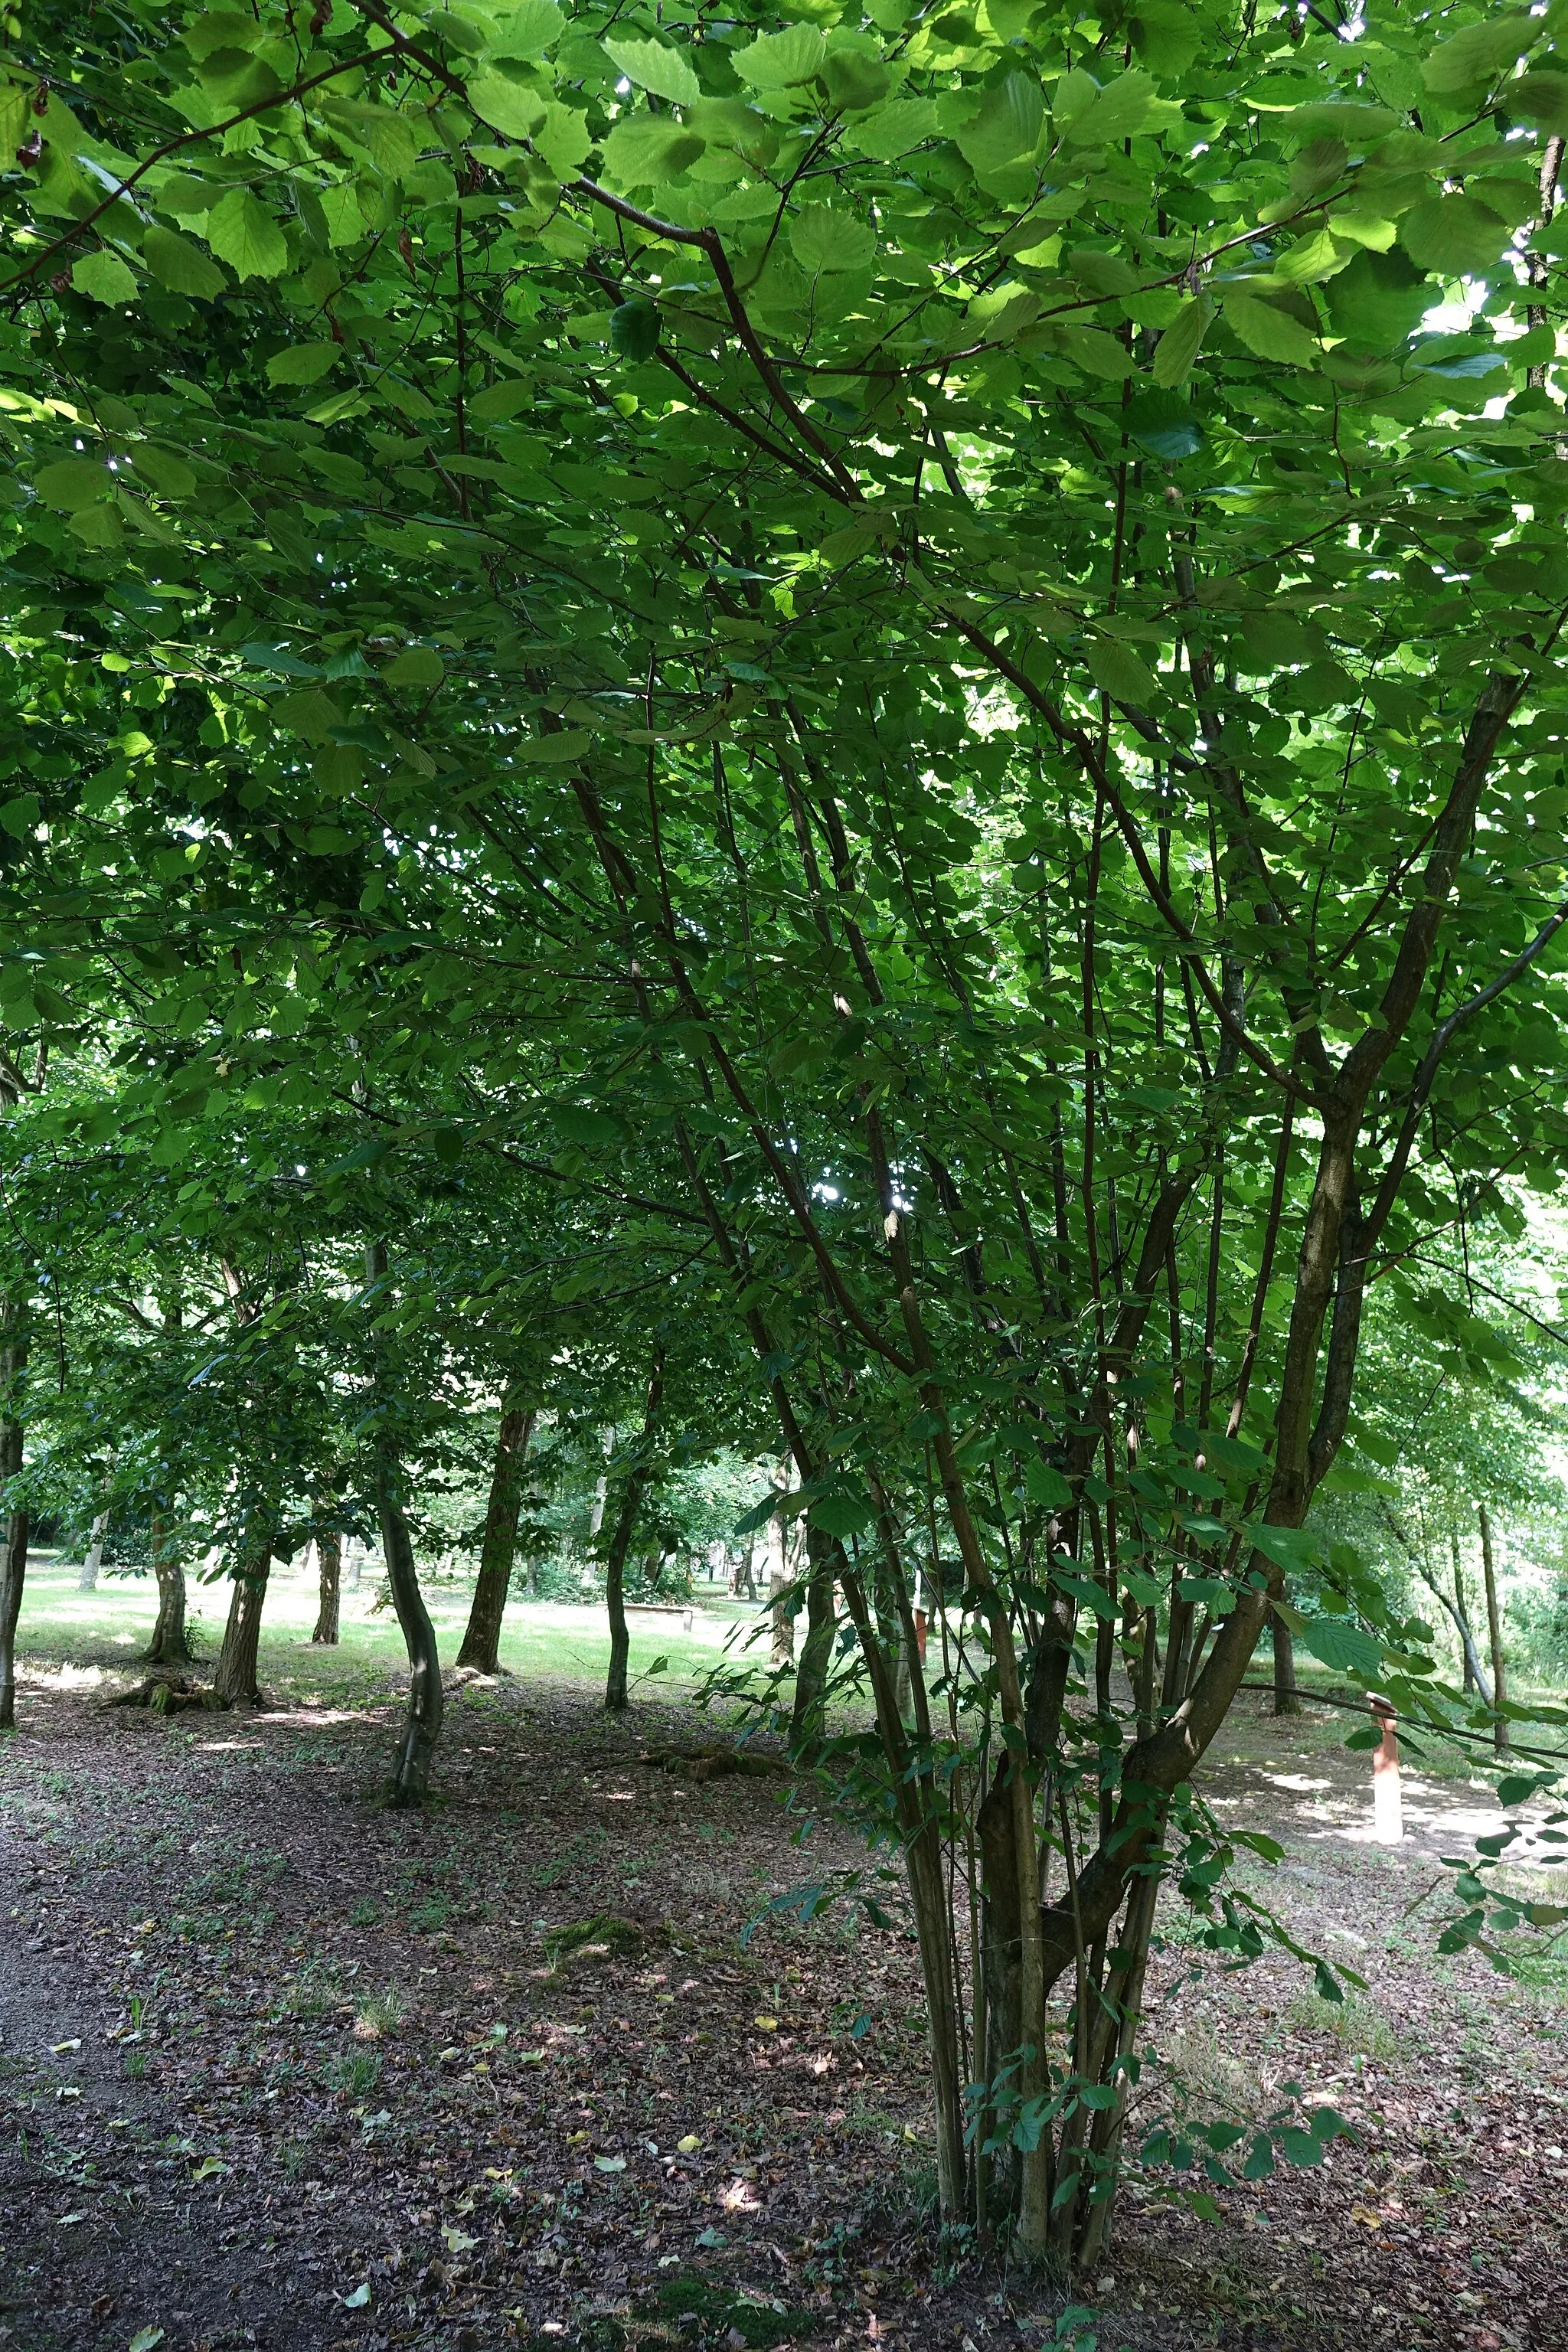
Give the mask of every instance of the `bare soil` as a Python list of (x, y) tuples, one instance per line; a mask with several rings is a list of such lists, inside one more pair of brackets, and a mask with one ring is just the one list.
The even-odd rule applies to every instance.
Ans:
[[(645, 1749), (714, 1735), (710, 1722), (652, 1706), (612, 1725), (595, 1705), (501, 1683), (453, 1694), (435, 1809), (396, 1815), (375, 1802), (396, 1703), (167, 1719), (104, 1706), (69, 1671), (25, 1684), (22, 1732), (0, 1754), (0, 2340), (9, 2352), (210, 2352), (585, 2345), (882, 2345), (979, 2352), (1052, 2340), (1063, 2297), (933, 2229), (916, 1963), (892, 1885), (873, 1883), (894, 1925), (842, 1907), (809, 1927), (766, 1906), (828, 1871), (868, 1862), (851, 1830), (810, 1818), (806, 1791), (776, 1779), (683, 1776), (637, 1761)], [(1465, 1780), (1413, 1780), (1408, 1842), (1392, 1853), (1370, 1843), (1370, 1769), (1331, 1724), (1240, 1717), (1205, 1785), (1225, 1816), (1282, 1840), (1285, 1864), (1244, 1878), (1299, 1937), (1369, 1979), (1345, 2015), (1323, 2008), (1297, 1963), (1273, 1956), (1239, 1973), (1195, 1948), (1174, 1911), (1158, 1963), (1151, 2045), (1177, 2065), (1200, 2112), (1266, 2116), (1293, 2080), (1352, 2122), (1319, 2168), (1217, 2193), (1217, 2222), (1173, 2204), (1169, 2175), (1131, 2184), (1106, 2271), (1085, 2290), (1101, 2352), (1247, 2347), (1247, 2352), (1494, 2352), (1568, 2347), (1568, 2008), (1562, 1972), (1509, 1986), (1478, 1958), (1435, 1956), (1442, 1853), (1466, 1851), (1487, 1803)], [(1150, 2116), (1167, 2078), (1147, 2075)]]

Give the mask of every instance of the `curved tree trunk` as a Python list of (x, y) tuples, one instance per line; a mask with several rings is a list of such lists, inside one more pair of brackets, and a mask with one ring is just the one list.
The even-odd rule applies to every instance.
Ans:
[(182, 1562), (173, 1555), (161, 1514), (155, 1512), (152, 1519), (153, 1564), (158, 1590), (158, 1611), (151, 1643), (142, 1655), (142, 1663), (168, 1666), (184, 1666), (193, 1660), (185, 1621), (187, 1601), (186, 1581)]
[(1296, 1716), (1303, 1712), (1297, 1687), (1293, 1633), (1289, 1624), (1277, 1612), (1271, 1620), (1274, 1668), (1274, 1713), (1277, 1717)]
[(228, 1615), (215, 1676), (214, 1697), (217, 1705), (262, 1704), (258, 1679), (258, 1660), (260, 1626), (272, 1556), (270, 1546), (236, 1572)]
[(332, 1528), (319, 1535), (316, 1541), (319, 1574), (319, 1613), (311, 1637), (312, 1643), (331, 1646), (338, 1644), (340, 1637), (340, 1610), (342, 1540), (340, 1531)]
[[(23, 1504), (12, 1507), (0, 1544), (0, 1730), (15, 1728), (16, 1667), (16, 1643), (26, 1576), (29, 1522), (29, 1509)], [(13, 1392), (27, 1360), (25, 1308), (16, 1299), (5, 1299), (0, 1308), (0, 1327), (5, 1329), (5, 1343), (0, 1350), (0, 1379), (6, 1406), (14, 1403)], [(0, 1421), (0, 1481), (20, 1476), (24, 1457), (24, 1430), (20, 1419), (8, 1414)]]
[(1457, 1527), (1449, 1528), (1456, 1606), (1455, 1616), (1460, 1636), (1463, 1663), (1463, 1690), (1468, 1695), (1477, 1687), (1473, 1657), (1473, 1639), (1468, 1634), (1468, 1618), (1458, 1532)]
[(480, 1564), (468, 1621), (456, 1665), (490, 1675), (499, 1673), (499, 1642), (512, 1572), (522, 1491), (522, 1474), (534, 1419), (533, 1412), (513, 1407), (502, 1412), (481, 1549)]
[(428, 1792), (431, 1765), (444, 1715), (444, 1696), (436, 1635), (420, 1590), (411, 1537), (396, 1488), (395, 1464), (385, 1444), (378, 1448), (376, 1465), (377, 1499), (389, 1590), (405, 1643), (410, 1666), (409, 1692), (405, 1724), (394, 1763), (389, 1801), (395, 1808), (416, 1808), (423, 1803)]

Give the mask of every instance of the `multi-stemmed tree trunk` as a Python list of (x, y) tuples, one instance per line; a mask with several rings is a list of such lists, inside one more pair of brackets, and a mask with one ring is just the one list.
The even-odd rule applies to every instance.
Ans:
[(319, 1532), (316, 1541), (319, 1583), (319, 1604), (317, 1620), (311, 1634), (311, 1643), (331, 1646), (339, 1644), (340, 1623), (342, 1542), (341, 1531), (332, 1527)]
[(270, 1543), (258, 1547), (248, 1559), (235, 1570), (230, 1605), (214, 1679), (214, 1700), (226, 1708), (237, 1704), (261, 1705), (262, 1698), (258, 1682), (258, 1645), (263, 1610), (272, 1559)]
[(655, 1440), (663, 1397), (665, 1347), (661, 1340), (655, 1348), (647, 1383), (643, 1426), (636, 1444), (616, 1522), (605, 1551), (606, 1604), (610, 1635), (610, 1657), (607, 1670), (605, 1706), (607, 1711), (624, 1711), (629, 1704), (628, 1684), (629, 1636), (625, 1610), (625, 1568), (641, 1502), (650, 1476), (649, 1450)]
[(500, 1672), (499, 1642), (510, 1584), (522, 1495), (526, 1455), (534, 1421), (533, 1411), (510, 1402), (502, 1411), (481, 1547), (480, 1564), (467, 1628), (457, 1661), (458, 1667), (492, 1675)]
[(1502, 1710), (1506, 1697), (1506, 1669), (1502, 1637), (1501, 1616), (1489, 1516), (1484, 1502), (1478, 1505), (1478, 1511), (1488, 1622), (1492, 1685), (1491, 1703), (1496, 1711), (1494, 1740), (1497, 1752), (1508, 1753), (1510, 1744), (1508, 1722)]
[(186, 1623), (187, 1591), (184, 1570), (175, 1543), (170, 1538), (162, 1511), (154, 1510), (151, 1518), (152, 1561), (158, 1592), (157, 1614), (151, 1642), (143, 1655), (143, 1663), (168, 1667), (179, 1667), (191, 1664), (193, 1657)]
[[(29, 1513), (26, 1501), (13, 1496), (8, 1511), (0, 1517), (0, 1730), (14, 1728), (16, 1699), (16, 1646), (26, 1571)], [(25, 1305), (12, 1297), (0, 1303), (0, 1482), (20, 1478), (24, 1459), (24, 1433), (18, 1389), (26, 1360), (27, 1339)]]

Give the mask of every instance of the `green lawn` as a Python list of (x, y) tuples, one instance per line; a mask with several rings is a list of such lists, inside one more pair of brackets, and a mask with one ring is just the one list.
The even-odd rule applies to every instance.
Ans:
[[(404, 1671), (406, 1654), (391, 1609), (372, 1609), (383, 1588), (380, 1578), (367, 1578), (362, 1593), (342, 1592), (340, 1643), (334, 1650), (313, 1646), (310, 1638), (319, 1605), (316, 1579), (297, 1567), (274, 1568), (267, 1593), (260, 1652), (261, 1684), (300, 1696), (346, 1696)], [(79, 1567), (42, 1553), (30, 1557), (18, 1637), (21, 1668), (130, 1673), (138, 1663), (156, 1613), (152, 1576), (105, 1571), (94, 1594), (78, 1590)], [(604, 1681), (610, 1646), (603, 1607), (513, 1600), (507, 1610), (500, 1645), (502, 1664), (518, 1676), (582, 1685)], [(646, 1687), (682, 1697), (721, 1657), (728, 1636), (741, 1640), (759, 1612), (716, 1590), (699, 1598), (689, 1635), (676, 1620), (631, 1619), (630, 1674), (635, 1683), (662, 1655), (668, 1666)], [(455, 1659), (468, 1613), (473, 1581), (462, 1577), (426, 1580), (425, 1590), (444, 1663)], [(216, 1656), (231, 1590), (226, 1580), (190, 1588), (189, 1621), (199, 1654)], [(765, 1664), (766, 1638), (750, 1654)]]

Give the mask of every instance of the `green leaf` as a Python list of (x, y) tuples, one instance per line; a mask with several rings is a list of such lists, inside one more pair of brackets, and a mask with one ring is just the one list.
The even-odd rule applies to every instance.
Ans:
[(955, 143), (976, 172), (984, 174), (1017, 159), (1034, 156), (1045, 121), (1044, 95), (1037, 77), (1014, 71), (1002, 83), (987, 90), (977, 114), (955, 132)]
[(267, 362), (268, 379), (274, 384), (312, 384), (324, 376), (343, 354), (341, 347), (331, 341), (290, 346), (272, 355)]
[(342, 2298), (344, 2307), (350, 2309), (361, 2309), (367, 2306), (371, 2300), (371, 2291), (368, 2282), (362, 2282), (346, 2295)]
[(535, 90), (496, 72), (484, 70), (470, 78), (468, 83), (468, 103), (481, 120), (514, 140), (531, 139), (545, 120), (545, 100)]
[(603, 172), (607, 185), (623, 190), (662, 184), (682, 174), (704, 152), (706, 142), (700, 135), (671, 119), (640, 114), (624, 118), (616, 124), (605, 144)]
[(534, 738), (519, 747), (513, 756), (522, 765), (563, 764), (580, 758), (588, 751), (592, 739), (587, 729), (573, 729)]
[(1479, 199), (1460, 193), (1428, 198), (1416, 205), (1400, 223), (1400, 243), (1421, 268), (1450, 277), (1479, 275), (1496, 270), (1510, 238), (1506, 225)]
[(650, 360), (658, 350), (660, 331), (658, 310), (655, 303), (640, 299), (632, 299), (621, 304), (612, 314), (610, 328), (610, 345), (620, 357), (635, 363)]
[(333, 98), (322, 110), (326, 121), (362, 149), (383, 174), (394, 180), (403, 179), (414, 167), (418, 156), (419, 141), (414, 120), (392, 107)]
[(100, 248), (76, 262), (71, 269), (71, 283), (76, 291), (105, 306), (117, 306), (134, 299), (138, 282), (129, 267), (119, 256), (107, 248)]
[(938, 134), (939, 120), (935, 102), (923, 99), (893, 100), (845, 129), (845, 143), (869, 158), (885, 162), (895, 160)]
[[(595, 2168), (604, 2174), (619, 2174), (626, 2169), (627, 2159), (622, 2156), (595, 2155), (594, 2161)], [(469, 2243), (476, 2242), (470, 2239)]]
[(432, 648), (410, 646), (395, 656), (380, 674), (392, 686), (428, 690), (440, 686), (446, 676), (444, 665), (438, 654)]
[(1486, 85), (1500, 72), (1510, 67), (1531, 42), (1539, 26), (1526, 12), (1503, 14), (1469, 26), (1441, 45), (1429, 57), (1422, 71), (1426, 88), (1435, 95), (1458, 95)]
[(665, 100), (683, 105), (693, 104), (701, 95), (700, 86), (689, 55), (656, 40), (622, 36), (617, 38), (606, 37), (603, 45), (614, 63), (635, 84)]
[(534, 396), (532, 385), (521, 378), (506, 378), (482, 390), (467, 404), (469, 421), (484, 424), (509, 421), (532, 404)]
[(329, 243), (335, 249), (362, 241), (367, 233), (367, 226), (354, 184), (343, 182), (322, 187), (317, 194), (327, 226)]
[(247, 188), (234, 188), (206, 215), (205, 233), (208, 244), (219, 258), (228, 263), (241, 281), (252, 277), (277, 278), (288, 265), (288, 248), (283, 234), (271, 214)]
[(34, 477), (37, 492), (46, 504), (59, 512), (75, 513), (113, 494), (115, 481), (104, 464), (86, 457), (74, 457), (52, 462), (40, 469)]
[(1343, 1619), (1326, 1617), (1307, 1618), (1300, 1637), (1300, 1643), (1320, 1662), (1333, 1670), (1351, 1673), (1366, 1681), (1377, 1676), (1382, 1665), (1382, 1648), (1370, 1635)]
[(1331, 1969), (1320, 1958), (1315, 1965), (1315, 1985), (1319, 1997), (1328, 2002), (1342, 2006), (1344, 1999), (1343, 1990)]
[(1204, 432), (1189, 404), (1172, 391), (1155, 390), (1138, 394), (1122, 412), (1122, 421), (1130, 436), (1142, 446), (1167, 461), (1175, 462), (1196, 454), (1204, 443)]
[(1158, 692), (1156, 677), (1138, 655), (1118, 638), (1107, 636), (1092, 639), (1085, 649), (1084, 660), (1095, 685), (1117, 702), (1145, 706)]
[(875, 1518), (874, 1507), (867, 1497), (861, 1495), (840, 1493), (820, 1496), (811, 1503), (808, 1512), (810, 1521), (829, 1535), (842, 1539), (860, 1533), (872, 1525)]
[(594, 141), (584, 111), (553, 100), (546, 102), (543, 122), (533, 134), (533, 145), (559, 181), (575, 176), (586, 158)]
[(1148, 73), (1135, 69), (1121, 75), (1100, 90), (1087, 106), (1074, 115), (1064, 134), (1064, 144), (1104, 144), (1136, 135), (1159, 103), (1156, 84)]
[(136, 445), (131, 454), (135, 475), (161, 496), (175, 499), (188, 498), (196, 490), (198, 478), (193, 468), (175, 454), (153, 443), (142, 442)]
[(1535, 122), (1552, 136), (1568, 136), (1568, 74), (1558, 70), (1532, 69), (1506, 87), (1505, 100), (1509, 114), (1520, 120)]
[(556, 0), (521, 0), (521, 5), (501, 19), (487, 45), (490, 56), (528, 61), (539, 58), (559, 38), (565, 22)]
[(1255, 296), (1227, 292), (1223, 302), (1223, 317), (1246, 348), (1261, 359), (1295, 365), (1314, 366), (1320, 355), (1316, 341), (1304, 326), (1290, 314)]
[(1069, 1507), (1073, 1499), (1072, 1487), (1061, 1472), (1051, 1465), (1035, 1458), (1025, 1465), (1024, 1485), (1030, 1501), (1038, 1507), (1055, 1513)]
[(1073, 324), (1058, 327), (1053, 337), (1065, 355), (1087, 373), (1110, 382), (1121, 382), (1134, 372), (1135, 362), (1124, 344), (1116, 337), (1100, 329)]
[(1206, 295), (1185, 299), (1176, 319), (1161, 335), (1154, 354), (1152, 371), (1156, 385), (1168, 390), (1181, 383), (1190, 373), (1215, 312), (1214, 304)]
[(789, 233), (790, 248), (802, 268), (810, 273), (844, 271), (868, 268), (876, 254), (876, 236), (870, 226), (853, 214), (819, 204), (805, 205), (790, 221)]
[(1310, 2132), (1290, 2126), (1277, 2126), (1272, 2133), (1275, 2145), (1292, 2166), (1304, 2168), (1322, 2163), (1324, 2156), (1324, 2145)]
[(1391, 352), (1406, 340), (1431, 304), (1431, 290), (1423, 273), (1403, 251), (1377, 252), (1364, 249), (1325, 289), (1332, 332), (1373, 353)]
[(324, 740), (331, 728), (342, 722), (342, 713), (328, 694), (319, 686), (286, 693), (271, 702), (271, 716), (275, 721), (312, 742)]
[(228, 282), (220, 268), (200, 248), (174, 232), (157, 225), (147, 228), (142, 241), (142, 258), (157, 281), (172, 292), (208, 301), (222, 292)]
[(552, 1123), (565, 1142), (575, 1146), (595, 1148), (618, 1145), (624, 1140), (618, 1121), (603, 1113), (582, 1106), (563, 1104), (552, 1106), (549, 1114)]
[(820, 69), (827, 52), (823, 34), (812, 25), (796, 24), (776, 33), (759, 35), (748, 47), (731, 54), (736, 74), (753, 88), (765, 92), (783, 91), (812, 80)]

